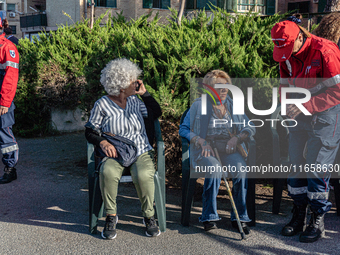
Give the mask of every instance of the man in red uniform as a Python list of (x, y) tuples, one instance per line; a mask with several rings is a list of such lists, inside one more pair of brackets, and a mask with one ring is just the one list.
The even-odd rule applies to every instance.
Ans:
[[(339, 145), (340, 133), (340, 51), (335, 43), (310, 34), (305, 29), (290, 21), (284, 21), (276, 24), (271, 30), (271, 34), (274, 45), (273, 59), (280, 63), (280, 92), (282, 87), (298, 87), (308, 89), (311, 93), (311, 99), (303, 105), (313, 116), (304, 116), (295, 105), (287, 105), (287, 115), (291, 118), (295, 118), (298, 122), (297, 126), (290, 128), (289, 141), (289, 154), (291, 163), (299, 170), (295, 173), (291, 173), (288, 178), (288, 187), (289, 195), (294, 199), (293, 218), (282, 230), (282, 234), (286, 236), (292, 236), (302, 231), (300, 238), (300, 242), (314, 242), (324, 235), (324, 215), (331, 209), (331, 204), (328, 199), (330, 172), (336, 156)], [(305, 229), (307, 207), (309, 203), (312, 214), (308, 225)], [(300, 94), (290, 94), (291, 98), (300, 98)], [(323, 170), (311, 172), (307, 170), (312, 168)], [(307, 171), (300, 172), (300, 166)]]
[[(5, 33), (0, 35), (0, 147), (3, 155), (2, 160), (5, 166), (4, 170), (4, 174), (0, 179), (0, 184), (8, 183), (18, 178), (17, 177), (15, 166), (18, 160), (18, 145), (12, 131), (12, 126), (15, 122), (14, 117), (14, 112), (15, 106), (13, 101), (16, 91), (19, 74), (19, 54), (15, 45), (10, 41), (5, 38)], [(0, 28), (2, 28), (2, 24), (0, 21)]]

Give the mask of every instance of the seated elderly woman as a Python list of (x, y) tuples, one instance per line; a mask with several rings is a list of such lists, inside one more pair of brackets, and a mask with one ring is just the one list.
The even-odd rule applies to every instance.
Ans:
[[(234, 174), (231, 170), (233, 185), (232, 192), (243, 230), (245, 234), (249, 234), (250, 230), (246, 223), (251, 221), (248, 216), (246, 206), (247, 184), (246, 174), (240, 171), (241, 166), (246, 166), (245, 159), (247, 152), (243, 142), (250, 136), (255, 135), (255, 128), (247, 125), (249, 118), (245, 115), (232, 115), (232, 100), (228, 95), (228, 89), (224, 88), (220, 89), (214, 88), (223, 103), (214, 105), (208, 100), (207, 115), (201, 115), (201, 98), (197, 99), (192, 105), (180, 126), (179, 134), (190, 142), (190, 163), (192, 169), (208, 169), (212, 166), (216, 166), (215, 170), (220, 169), (224, 166), (235, 170)], [(206, 232), (217, 227), (215, 221), (220, 220), (217, 210), (217, 203), (216, 199), (218, 194), (222, 173), (217, 171), (214, 174), (210, 173), (206, 173), (203, 191), (203, 205), (202, 214), (198, 220), (203, 223)], [(215, 84), (231, 84), (231, 80), (229, 76), (226, 72), (219, 70), (213, 70), (205, 75), (203, 82), (206, 89), (213, 88)], [(238, 229), (236, 218), (234, 212), (231, 212), (231, 219), (233, 228)], [(222, 163), (218, 161), (217, 156), (213, 150), (216, 148)], [(246, 125), (242, 126), (245, 120)], [(222, 119), (224, 121), (214, 121)], [(219, 101), (216, 95), (216, 101)], [(210, 90), (212, 95), (214, 93)]]
[[(124, 155), (119, 155), (116, 147), (100, 134), (112, 134), (124, 138), (125, 141), (133, 142), (137, 151), (135, 155), (135, 162), (127, 166), (130, 170), (131, 174), (140, 202), (147, 236), (158, 236), (160, 232), (154, 217), (154, 178), (155, 170), (153, 162), (153, 149), (149, 142), (153, 137), (153, 120), (161, 115), (161, 110), (159, 104), (150, 95), (146, 90), (142, 81), (137, 79), (143, 72), (137, 65), (126, 59), (115, 59), (107, 64), (102, 71), (100, 81), (108, 95), (106, 95), (96, 101), (91, 113), (88, 123), (85, 125), (86, 129), (86, 139), (91, 143), (97, 146), (105, 156), (101, 162), (99, 178), (101, 192), (107, 217), (104, 229), (101, 234), (104, 239), (114, 239), (116, 236), (116, 225), (118, 221), (116, 200), (118, 188), (118, 184), (127, 163), (117, 160)], [(138, 99), (136, 94), (140, 95), (144, 102)], [(146, 130), (146, 126), (151, 127)]]

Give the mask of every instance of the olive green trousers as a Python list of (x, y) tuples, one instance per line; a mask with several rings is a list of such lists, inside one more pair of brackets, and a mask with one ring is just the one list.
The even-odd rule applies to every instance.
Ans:
[[(141, 204), (141, 208), (143, 217), (150, 217), (154, 216), (154, 191), (155, 193), (154, 178), (155, 170), (153, 160), (153, 151), (149, 151), (140, 155), (135, 163), (128, 167), (134, 184)], [(116, 199), (118, 191), (118, 185), (125, 168), (112, 158), (108, 158), (101, 164), (99, 179), (101, 192), (104, 203), (104, 207), (106, 211), (106, 214), (117, 214), (117, 206)]]

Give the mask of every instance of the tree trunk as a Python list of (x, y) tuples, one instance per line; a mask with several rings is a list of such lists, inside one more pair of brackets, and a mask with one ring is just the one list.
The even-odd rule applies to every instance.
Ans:
[(327, 0), (325, 7), (324, 12), (329, 12), (340, 11), (340, 0)]
[(180, 9), (178, 14), (177, 23), (180, 27), (181, 25), (181, 20), (184, 12), (186, 1), (187, 0), (181, 0), (181, 4)]
[(94, 4), (95, 6), (94, 0), (91, 0), (91, 9), (90, 24), (90, 29), (94, 28), (93, 27), (94, 21)]

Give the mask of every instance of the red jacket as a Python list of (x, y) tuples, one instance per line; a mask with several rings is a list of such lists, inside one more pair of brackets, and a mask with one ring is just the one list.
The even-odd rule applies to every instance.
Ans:
[(292, 54), (290, 58), (284, 62), (280, 62), (280, 90), (284, 86), (308, 88), (312, 95), (311, 99), (306, 103), (304, 103), (305, 108), (312, 114), (324, 111), (340, 103), (340, 51), (337, 45), (330, 41), (313, 35), (311, 35), (311, 38), (307, 38), (304, 44), (297, 54)]
[(0, 73), (4, 71), (4, 75), (1, 86), (0, 95), (0, 106), (10, 107), (15, 95), (19, 76), (19, 54), (17, 49), (15, 45), (10, 41), (5, 38), (5, 33), (0, 35)]

